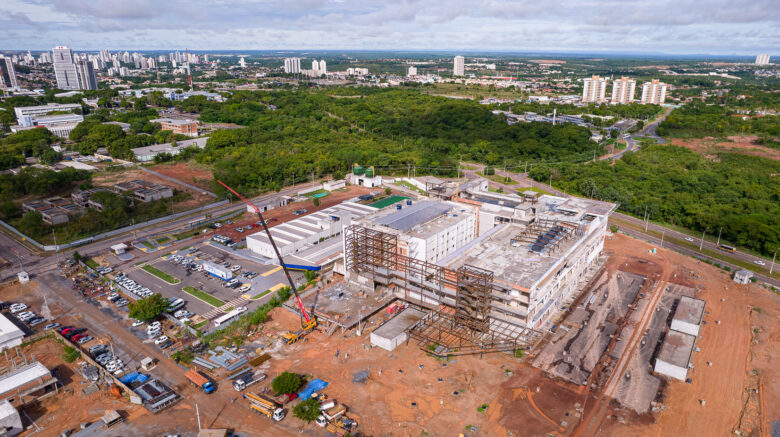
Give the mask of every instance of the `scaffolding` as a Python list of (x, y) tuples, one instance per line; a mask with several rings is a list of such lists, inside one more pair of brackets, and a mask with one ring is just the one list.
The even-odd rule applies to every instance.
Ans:
[[(345, 231), (345, 266), (347, 271), (369, 278), (376, 284), (397, 288), (403, 291), (403, 300), (416, 307), (429, 311), (428, 315), (407, 331), (411, 339), (415, 339), (420, 347), (429, 352), (446, 355), (480, 353), (515, 350), (529, 345), (541, 335), (533, 330), (497, 320), (490, 315), (494, 280), (494, 273), (468, 264), (454, 270), (403, 255), (399, 247), (396, 235), (357, 225), (350, 225)], [(435, 343), (437, 352), (430, 349)]]

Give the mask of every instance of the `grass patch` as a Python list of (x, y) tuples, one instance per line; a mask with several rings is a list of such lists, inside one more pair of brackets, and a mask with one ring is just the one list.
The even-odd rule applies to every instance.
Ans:
[(252, 297), (251, 296), (251, 300), (255, 300), (263, 297), (271, 292), (270, 288), (269, 290), (266, 290)]
[(192, 328), (193, 328), (197, 330), (204, 326), (208, 323), (208, 320), (204, 320), (192, 326)]
[(326, 197), (329, 193), (328, 191), (323, 189), (318, 189), (320, 190), (313, 191), (305, 194), (306, 197), (313, 198), (317, 197), (318, 198)]
[(426, 195), (425, 191), (405, 181), (396, 181), (395, 184), (420, 193)]
[(490, 180), (494, 182), (499, 183), (506, 185), (514, 185), (518, 184), (518, 182), (510, 178), (508, 178), (503, 176), (492, 174), (494, 175), (483, 175), (482, 172), (477, 172), (477, 174)]
[(224, 311), (227, 313), (228, 313), (234, 310), (235, 308), (232, 306), (229, 307), (223, 310)]
[(180, 280), (150, 265), (144, 265), (141, 269), (157, 277), (170, 284), (179, 284)]
[(379, 200), (368, 205), (368, 206), (380, 209), (384, 208), (397, 202), (409, 199), (407, 196), (392, 195), (383, 199)]
[(98, 269), (96, 268), (100, 267), (98, 263), (91, 258), (85, 258), (84, 261), (85, 265), (93, 269)]
[(156, 247), (148, 241), (146, 240), (144, 240), (140, 242), (142, 245), (149, 249), (155, 249)]
[(533, 191), (541, 195), (549, 195), (550, 193), (544, 190), (534, 187), (523, 187), (521, 188), (517, 188), (518, 194), (522, 194), (525, 191)]
[(177, 240), (183, 240), (183, 239), (191, 237), (202, 232), (204, 228), (194, 228), (196, 229), (192, 229), (179, 233), (173, 234), (173, 237)]
[[(189, 286), (183, 287), (183, 291), (215, 307), (220, 307), (226, 303), (218, 299), (199, 289)], [(197, 324), (196, 327), (197, 330)]]
[(159, 244), (163, 244), (169, 241), (171, 241), (171, 238), (167, 236), (163, 237), (155, 240)]

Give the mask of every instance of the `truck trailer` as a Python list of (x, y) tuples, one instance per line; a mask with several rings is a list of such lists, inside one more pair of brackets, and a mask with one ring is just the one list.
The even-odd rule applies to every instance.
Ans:
[(198, 371), (194, 369), (191, 369), (185, 373), (185, 377), (193, 384), (201, 388), (207, 394), (213, 393), (216, 389), (212, 382), (205, 377)]
[(230, 269), (216, 264), (208, 261), (203, 261), (202, 266), (203, 270), (216, 277), (224, 281), (229, 280), (233, 278), (233, 274)]
[(266, 374), (262, 372), (258, 372), (254, 374), (248, 372), (238, 377), (233, 383), (233, 386), (236, 391), (242, 391), (247, 388), (266, 379)]
[(277, 422), (281, 421), (285, 416), (285, 411), (281, 407), (281, 405), (272, 399), (261, 395), (249, 392), (242, 396), (250, 402), (250, 409), (253, 411), (266, 416)]

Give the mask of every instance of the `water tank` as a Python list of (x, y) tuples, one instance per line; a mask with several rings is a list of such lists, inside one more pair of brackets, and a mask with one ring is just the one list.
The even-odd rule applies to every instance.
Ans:
[(365, 169), (365, 176), (368, 177), (374, 177), (375, 172), (373, 166), (371, 166)]
[(358, 176), (363, 174), (365, 170), (364, 169), (363, 167), (357, 164), (354, 164), (353, 169), (353, 174)]
[(411, 199), (407, 199), (406, 202), (406, 204), (409, 205), (407, 206), (412, 205), (412, 201)]

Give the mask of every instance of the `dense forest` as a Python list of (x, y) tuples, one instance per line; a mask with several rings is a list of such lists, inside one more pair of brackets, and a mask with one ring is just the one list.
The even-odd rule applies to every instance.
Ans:
[(762, 144), (774, 147), (780, 147), (780, 116), (754, 116), (738, 113), (728, 107), (698, 102), (693, 102), (676, 109), (658, 126), (657, 133), (662, 136), (689, 138), (699, 138), (707, 136), (722, 137), (731, 135), (750, 134), (759, 135)]
[(621, 211), (642, 217), (647, 206), (651, 219), (713, 234), (722, 227), (722, 240), (746, 247), (769, 256), (780, 246), (780, 181), (776, 176), (780, 171), (780, 162), (763, 158), (738, 154), (721, 153), (716, 159), (710, 159), (698, 153), (682, 148), (670, 146), (652, 146), (635, 153), (628, 153), (613, 165), (607, 161), (586, 165), (561, 165), (553, 167), (535, 166), (530, 176), (539, 181), (548, 181), (551, 175), (555, 187), (585, 196), (618, 203)]
[(495, 164), (506, 161), (533, 160), (586, 160), (598, 146), (590, 140), (590, 130), (572, 125), (554, 126), (542, 123), (508, 125), (503, 117), (494, 115), (489, 109), (475, 102), (424, 95), (414, 91), (371, 89), (362, 94), (357, 89), (350, 92), (355, 98), (342, 98), (319, 91), (281, 91), (265, 93), (238, 92), (222, 103), (211, 102), (199, 96), (176, 104), (183, 110), (199, 113), (202, 122), (228, 122), (248, 126), (243, 129), (217, 131), (211, 135), (206, 148), (195, 157), (201, 163), (212, 165), (215, 176), (246, 192), (280, 188), (286, 184), (329, 173), (344, 174), (354, 162), (375, 166), (381, 172), (405, 171), (408, 165), (418, 166), (418, 173), (431, 171), (444, 175), (455, 175), (459, 158)]

